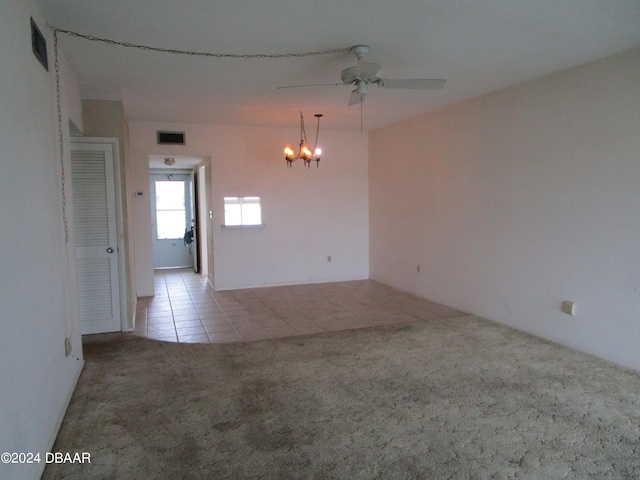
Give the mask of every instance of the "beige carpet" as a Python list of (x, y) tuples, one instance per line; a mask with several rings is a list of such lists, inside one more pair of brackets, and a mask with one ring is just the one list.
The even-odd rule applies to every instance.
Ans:
[(54, 448), (57, 452), (91, 452), (91, 465), (48, 465), (43, 479), (430, 479), (529, 479), (640, 478), (640, 374), (471, 316), (462, 317), (250, 343), (215, 345), (187, 345), (154, 341), (127, 334), (95, 336), (85, 340), (86, 364)]

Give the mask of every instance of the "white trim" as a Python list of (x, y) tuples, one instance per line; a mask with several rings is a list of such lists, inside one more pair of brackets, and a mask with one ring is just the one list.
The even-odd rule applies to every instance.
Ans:
[(260, 284), (230, 285), (214, 288), (218, 291), (233, 290), (255, 288), (263, 288), (283, 286), (310, 285), (328, 283), (336, 283), (353, 281), (370, 280), (366, 277), (359, 276), (357, 277), (331, 278), (306, 281), (277, 282)]
[(247, 225), (226, 225), (222, 224), (220, 228), (227, 229), (233, 229), (258, 228), (262, 228), (266, 227), (266, 224), (262, 223), (263, 224)]
[[(68, 391), (66, 399), (63, 407), (58, 418), (52, 434), (47, 445), (47, 452), (52, 452), (56, 440), (63, 421), (66, 414), (77, 385), (77, 383), (85, 365), (85, 361), (73, 355), (68, 358), (81, 362), (72, 383), (72, 388)], [(42, 476), (47, 462), (41, 462), (38, 474), (35, 478), (39, 480)]]
[(114, 177), (116, 209), (117, 249), (118, 269), (118, 279), (120, 303), (120, 323), (121, 331), (131, 331), (127, 324), (128, 316), (127, 306), (128, 306), (126, 287), (124, 251), (125, 253), (124, 236), (123, 211), (122, 196), (120, 156), (119, 143), (119, 139), (111, 137), (72, 137), (71, 143), (107, 144), (112, 146), (114, 166)]
[(373, 278), (369, 279), (400, 291), (414, 295), (420, 298), (435, 302), (460, 311), (467, 315), (471, 315), (496, 324), (555, 344), (564, 348), (566, 348), (603, 360), (621, 367), (636, 371), (640, 371), (640, 366), (625, 361), (614, 356), (605, 355), (587, 348), (544, 333), (539, 332), (533, 329), (525, 328), (501, 321), (492, 319), (476, 313), (471, 312), (465, 309), (452, 304), (448, 304), (425, 296), (415, 291), (398, 286), (393, 283)]

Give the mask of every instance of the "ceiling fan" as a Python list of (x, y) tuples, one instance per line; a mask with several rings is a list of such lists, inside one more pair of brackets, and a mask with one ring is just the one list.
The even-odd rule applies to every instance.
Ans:
[(442, 89), (446, 81), (445, 79), (385, 79), (380, 76), (381, 65), (364, 60), (370, 49), (368, 45), (358, 45), (351, 48), (351, 52), (357, 57), (357, 62), (355, 66), (344, 69), (341, 73), (341, 77), (342, 83), (322, 84), (297, 85), (278, 87), (278, 89), (323, 86), (346, 85), (352, 85), (356, 87), (351, 93), (348, 103), (349, 106), (360, 104), (364, 101), (367, 91), (368, 85), (376, 85), (383, 88), (404, 89)]

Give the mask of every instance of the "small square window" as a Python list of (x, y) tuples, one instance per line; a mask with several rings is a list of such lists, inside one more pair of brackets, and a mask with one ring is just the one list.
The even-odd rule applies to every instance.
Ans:
[(262, 225), (260, 197), (224, 197), (225, 226), (253, 226)]

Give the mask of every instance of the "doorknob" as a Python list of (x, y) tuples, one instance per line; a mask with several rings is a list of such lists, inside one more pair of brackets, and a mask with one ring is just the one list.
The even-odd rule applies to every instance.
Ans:
[(106, 252), (110, 254), (113, 253), (114, 253), (114, 249), (112, 247), (108, 247), (106, 250)]

